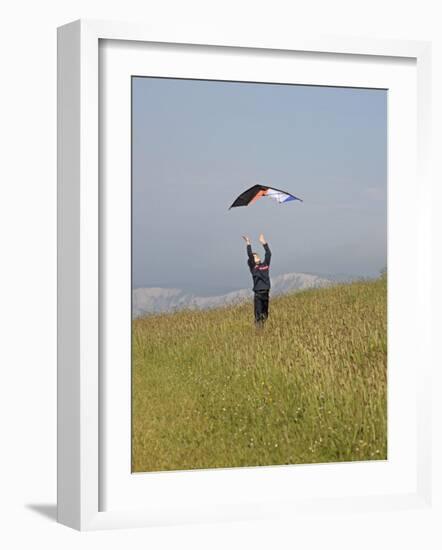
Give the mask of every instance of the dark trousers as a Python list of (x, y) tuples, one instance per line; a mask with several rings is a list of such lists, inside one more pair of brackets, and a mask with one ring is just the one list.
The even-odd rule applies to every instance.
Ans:
[(262, 325), (268, 317), (269, 305), (269, 291), (268, 290), (264, 291), (256, 291), (254, 294), (254, 304), (255, 324)]

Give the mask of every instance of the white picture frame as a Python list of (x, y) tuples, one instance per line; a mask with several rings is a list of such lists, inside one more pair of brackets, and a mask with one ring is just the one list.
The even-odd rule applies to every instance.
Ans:
[[(209, 37), (174, 33), (170, 36), (158, 36), (150, 29), (132, 24), (95, 21), (76, 21), (60, 28), (58, 32), (58, 339), (58, 522), (82, 530), (245, 518), (333, 510), (419, 507), (428, 505), (431, 498), (430, 374), (432, 362), (431, 347), (427, 345), (431, 329), (429, 312), (431, 308), (430, 222), (431, 184), (428, 173), (430, 103), (430, 47), (429, 43), (334, 37), (295, 37), (288, 43), (268, 43), (264, 40), (249, 41), (230, 37), (212, 43)], [(226, 502), (208, 506), (196, 496), (193, 505), (177, 507), (165, 503), (158, 510), (154, 505), (142, 507), (113, 503), (112, 510), (103, 510), (101, 485), (105, 477), (102, 454), (104, 450), (101, 417), (105, 390), (101, 384), (102, 362), (100, 342), (103, 321), (100, 306), (104, 292), (101, 285), (103, 275), (102, 232), (106, 227), (101, 224), (100, 157), (100, 44), (102, 40), (135, 43), (175, 45), (173, 56), (178, 66), (181, 50), (190, 46), (207, 46), (209, 51), (214, 48), (228, 48), (229, 53), (270, 52), (277, 55), (291, 52), (409, 59), (416, 63), (418, 124), (415, 137), (418, 178), (420, 188), (416, 225), (416, 253), (418, 257), (419, 296), (416, 295), (416, 320), (420, 346), (428, 351), (420, 366), (416, 387), (416, 457), (412, 467), (416, 469), (416, 488), (411, 490), (359, 495), (304, 496), (302, 500), (278, 499), (268, 493), (248, 500), (246, 510)], [(188, 491), (196, 481), (195, 472), (159, 474), (171, 485), (183, 482)], [(250, 475), (244, 471), (226, 473), (237, 481)], [(268, 476), (278, 476), (284, 483), (284, 470), (274, 471)], [(205, 484), (214, 473), (201, 471)]]

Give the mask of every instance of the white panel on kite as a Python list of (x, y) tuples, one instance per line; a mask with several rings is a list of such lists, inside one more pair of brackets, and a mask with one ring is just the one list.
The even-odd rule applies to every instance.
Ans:
[(265, 194), (270, 197), (276, 200), (280, 203), (284, 202), (289, 196), (289, 195), (279, 191), (272, 189), (268, 189), (266, 193)]

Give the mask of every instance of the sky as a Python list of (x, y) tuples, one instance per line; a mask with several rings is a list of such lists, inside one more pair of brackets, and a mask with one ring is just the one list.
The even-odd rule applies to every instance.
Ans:
[[(255, 250), (260, 251), (259, 233), (263, 232), (272, 250), (271, 276), (293, 272), (314, 273), (324, 275), (376, 276), (387, 262), (387, 91), (383, 90), (133, 77), (132, 83), (132, 287), (171, 287), (208, 295), (251, 286), (242, 234), (250, 235)], [(250, 206), (227, 210), (239, 193), (256, 184), (268, 185), (288, 191), (303, 199), (282, 205), (269, 198), (262, 198)]]

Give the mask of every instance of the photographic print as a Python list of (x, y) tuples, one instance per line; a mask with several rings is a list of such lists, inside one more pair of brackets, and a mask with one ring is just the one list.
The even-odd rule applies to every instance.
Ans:
[(379, 460), (387, 460), (387, 90), (376, 89), (142, 77), (132, 77), (132, 472), (144, 472)]

